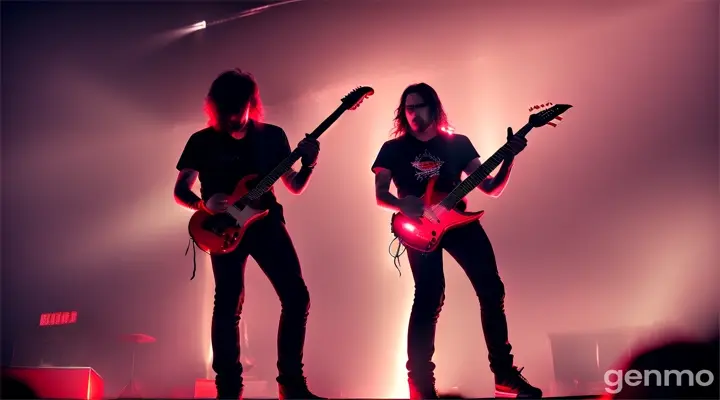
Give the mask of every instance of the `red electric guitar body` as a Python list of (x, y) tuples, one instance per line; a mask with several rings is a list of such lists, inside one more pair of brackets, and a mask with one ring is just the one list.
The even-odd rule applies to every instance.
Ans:
[[(223, 254), (231, 252), (237, 248), (246, 231), (252, 224), (265, 217), (270, 211), (252, 203), (241, 207), (231, 205), (225, 213), (213, 214), (203, 210), (196, 211), (189, 220), (189, 231), (191, 236), (200, 249), (210, 254)], [(233, 204), (237, 203), (251, 192), (253, 181), (257, 180), (257, 175), (249, 175), (240, 180), (227, 202)]]
[[(295, 163), (301, 157), (296, 148), (292, 153), (259, 182), (257, 175), (250, 175), (243, 178), (236, 186), (228, 202), (231, 206), (224, 213), (212, 214), (204, 210), (196, 211), (190, 219), (188, 228), (190, 236), (198, 247), (203, 251), (212, 255), (229, 253), (235, 250), (242, 240), (248, 228), (258, 221), (267, 216), (269, 212), (262, 204), (262, 195), (273, 188), (274, 183), (290, 170)], [(356, 88), (341, 100), (342, 104), (313, 131), (307, 136), (316, 139), (330, 127), (346, 110), (356, 110), (364, 100), (374, 94), (374, 90), (368, 86)]]
[[(434, 192), (434, 188), (437, 177), (431, 178), (423, 198), (426, 205), (426, 211), (420, 218), (414, 219), (397, 212), (393, 215), (391, 221), (391, 230), (404, 246), (418, 251), (429, 252), (436, 250), (445, 234), (452, 229), (468, 224), (480, 219), (484, 215), (484, 210), (472, 212), (461, 211), (455, 208), (459, 202), (463, 202), (466, 195), (474, 189), (494, 171), (510, 153), (510, 149), (505, 145), (449, 193)], [(546, 125), (557, 126), (553, 120), (558, 121), (563, 119), (559, 116), (572, 107), (571, 105), (559, 104), (553, 106), (549, 103), (543, 106), (548, 108), (530, 116), (528, 123), (515, 134), (524, 138), (531, 129)]]
[(436, 212), (426, 212), (424, 216), (419, 219), (413, 219), (401, 213), (397, 213), (393, 215), (391, 223), (393, 233), (400, 238), (402, 244), (406, 247), (425, 252), (434, 251), (439, 245), (440, 241), (444, 234), (452, 229), (468, 224), (481, 218), (484, 214), (484, 210), (473, 212), (465, 212), (455, 209), (446, 210), (440, 205), (443, 199), (447, 197), (447, 193), (433, 191), (437, 176), (429, 179), (425, 195), (421, 198), (425, 201), (426, 209), (431, 210), (435, 207)]

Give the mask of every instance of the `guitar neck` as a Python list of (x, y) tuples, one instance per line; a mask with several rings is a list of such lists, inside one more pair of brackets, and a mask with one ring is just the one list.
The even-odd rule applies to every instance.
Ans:
[[(297, 148), (281, 162), (252, 189), (240, 200), (246, 204), (259, 198), (273, 186), (284, 174), (288, 172), (301, 156)], [(347, 109), (344, 105), (341, 105), (329, 116), (312, 132), (308, 136), (314, 139), (318, 139), (332, 124), (336, 122), (339, 118)]]
[[(511, 150), (506, 143), (499, 149), (475, 171), (464, 180), (447, 195), (440, 204), (448, 209), (452, 209), (466, 196), (482, 182), (502, 163), (505, 158), (512, 155)], [(524, 138), (530, 131), (533, 127), (529, 122), (514, 135)]]

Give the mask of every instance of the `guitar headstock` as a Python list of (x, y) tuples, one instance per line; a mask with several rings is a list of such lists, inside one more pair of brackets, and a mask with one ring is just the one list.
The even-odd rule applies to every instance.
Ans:
[(529, 123), (535, 128), (541, 127), (545, 125), (549, 125), (556, 128), (556, 125), (564, 119), (560, 116), (573, 106), (572, 105), (564, 104), (559, 104), (553, 105), (553, 103), (548, 102), (543, 104), (533, 106), (529, 108), (529, 112), (536, 112), (529, 116)]
[(364, 100), (374, 94), (374, 89), (368, 86), (358, 87), (353, 90), (341, 99), (342, 103), (346, 106), (348, 110), (353, 110), (357, 109)]

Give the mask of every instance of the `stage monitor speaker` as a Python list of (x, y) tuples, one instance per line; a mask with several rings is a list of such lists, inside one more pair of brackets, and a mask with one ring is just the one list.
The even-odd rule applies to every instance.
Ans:
[(550, 342), (553, 360), (555, 379), (558, 384), (568, 384), (604, 382), (604, 374), (609, 370), (615, 367), (619, 361), (633, 354), (633, 341), (637, 334), (631, 331), (608, 331), (606, 332), (595, 332), (554, 334), (550, 335)]

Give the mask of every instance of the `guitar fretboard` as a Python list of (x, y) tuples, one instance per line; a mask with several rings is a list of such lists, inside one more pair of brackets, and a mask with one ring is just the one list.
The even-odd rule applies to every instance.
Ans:
[(282, 177), (286, 172), (290, 170), (300, 157), (296, 149), (278, 165), (267, 175), (251, 190), (240, 200), (244, 203), (242, 204), (247, 204), (258, 199), (274, 185), (276, 181)]
[[(474, 189), (483, 181), (502, 163), (505, 158), (512, 155), (510, 147), (506, 144), (499, 149), (475, 171), (458, 185), (442, 200), (440, 204), (447, 209), (451, 209)], [(515, 134), (524, 138), (533, 127), (529, 122)]]

